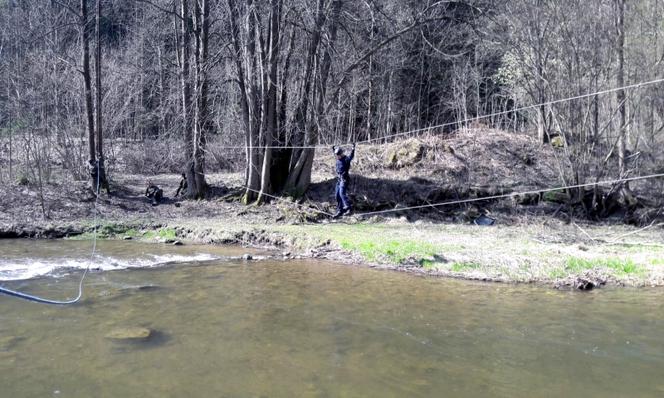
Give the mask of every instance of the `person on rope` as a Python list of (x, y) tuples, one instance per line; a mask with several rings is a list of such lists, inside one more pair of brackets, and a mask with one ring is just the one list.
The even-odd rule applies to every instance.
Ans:
[(179, 186), (175, 194), (175, 197), (177, 197), (181, 194), (185, 194), (187, 190), (188, 186), (186, 178), (185, 173), (181, 173), (181, 180), (179, 184)]
[(146, 189), (145, 196), (151, 200), (152, 206), (157, 206), (161, 201), (163, 197), (163, 190), (156, 185), (152, 183), (152, 181), (148, 179)]
[(335, 195), (337, 203), (337, 211), (332, 218), (337, 219), (346, 214), (350, 214), (352, 210), (352, 205), (348, 196), (347, 191), (350, 180), (349, 172), (355, 151), (356, 144), (353, 142), (353, 148), (348, 156), (345, 155), (343, 150), (341, 147), (333, 146), (332, 148), (337, 160), (336, 161), (336, 165), (337, 181), (335, 189)]

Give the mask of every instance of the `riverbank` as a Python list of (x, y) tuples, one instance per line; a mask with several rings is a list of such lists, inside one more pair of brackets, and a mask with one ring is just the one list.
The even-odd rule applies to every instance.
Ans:
[[(196, 218), (173, 220), (138, 219), (115, 222), (105, 219), (98, 225), (98, 237), (104, 239), (127, 239), (169, 244), (176, 241), (200, 244), (238, 244), (250, 247), (277, 249), (287, 258), (312, 258), (332, 260), (355, 266), (366, 266), (415, 274), (507, 283), (531, 283), (566, 289), (585, 289), (604, 286), (664, 286), (664, 229), (657, 224), (645, 229), (619, 225), (567, 224), (556, 220), (532, 219), (517, 225), (480, 226), (468, 224), (445, 224), (408, 221), (404, 218), (365, 222), (350, 218), (337, 222), (302, 224), (259, 221), (234, 217)], [(90, 239), (95, 225), (89, 220), (84, 222), (64, 222), (30, 225), (0, 225), (0, 237), (25, 237)]]
[[(61, 176), (41, 185), (27, 179), (6, 185), (0, 205), (0, 238), (90, 238), (96, 219), (101, 238), (143, 240), (153, 242), (181, 241), (208, 244), (237, 244), (280, 249), (290, 257), (312, 257), (424, 275), (514, 283), (533, 283), (561, 288), (586, 289), (602, 286), (664, 286), (664, 208), (661, 202), (664, 179), (642, 180), (629, 184), (639, 202), (632, 206), (605, 192), (596, 198), (604, 205), (590, 216), (588, 203), (571, 200), (572, 192), (549, 192), (535, 195), (532, 191), (560, 186), (558, 147), (542, 146), (530, 137), (494, 130), (463, 130), (449, 136), (405, 140), (390, 145), (360, 146), (353, 164), (352, 199), (357, 212), (374, 214), (366, 217), (347, 217), (337, 223), (329, 220), (334, 208), (333, 154), (328, 150), (318, 152), (313, 167), (312, 183), (303, 199), (271, 198), (263, 205), (242, 205), (244, 176), (242, 172), (207, 173), (208, 193), (204, 200), (185, 200), (174, 197), (180, 178), (178, 174), (132, 175), (120, 150), (115, 162), (117, 172), (110, 169), (112, 194), (95, 198), (87, 181), (76, 181)], [(156, 207), (144, 196), (147, 179), (164, 189), (165, 199)], [(496, 220), (493, 226), (478, 226), (473, 222), (483, 215)], [(462, 199), (474, 202), (449, 206), (426, 206)], [(617, 174), (607, 169), (606, 175)]]

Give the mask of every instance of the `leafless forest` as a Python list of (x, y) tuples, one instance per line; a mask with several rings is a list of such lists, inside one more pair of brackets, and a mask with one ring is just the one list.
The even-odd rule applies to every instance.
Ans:
[[(479, 0), (455, 1), (411, 0), (0, 0), (0, 181), (1, 185), (66, 183), (85, 180), (113, 186), (114, 174), (185, 173), (190, 197), (204, 197), (207, 191), (206, 173), (228, 170), (244, 173), (246, 203), (262, 200), (261, 193), (302, 195), (310, 185), (316, 148), (355, 142), (377, 145), (403, 138), (392, 136), (415, 130), (410, 136), (449, 135), (464, 128), (491, 128), (531, 136), (556, 149), (560, 183), (583, 183), (605, 179), (664, 172), (662, 145), (664, 141), (664, 83), (653, 82), (664, 76), (664, 0)], [(551, 102), (606, 90), (613, 91), (569, 101)], [(629, 194), (628, 183), (620, 189)]]

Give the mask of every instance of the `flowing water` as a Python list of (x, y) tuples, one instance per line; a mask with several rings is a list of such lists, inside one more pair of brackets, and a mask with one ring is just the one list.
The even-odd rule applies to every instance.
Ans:
[[(242, 249), (197, 246), (171, 247), (124, 242), (101, 242), (95, 264), (106, 271), (92, 272), (86, 281), (84, 301), (72, 306), (44, 306), (0, 295), (0, 397), (468, 397), (599, 396), (631, 397), (664, 396), (664, 290), (603, 290), (586, 293), (560, 292), (542, 288), (422, 278), (396, 273), (310, 261), (241, 261)], [(0, 285), (53, 297), (73, 296), (90, 242), (0, 241)], [(123, 327), (144, 327), (153, 330), (150, 339), (126, 341), (105, 337)], [(40, 267), (38, 271), (27, 271), (30, 261)]]

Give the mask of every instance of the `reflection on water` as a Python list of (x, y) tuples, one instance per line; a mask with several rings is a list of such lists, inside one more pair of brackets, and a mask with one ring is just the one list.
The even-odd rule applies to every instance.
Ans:
[[(71, 307), (49, 307), (0, 296), (0, 383), (3, 397), (185, 397), (368, 397), (491, 396), (516, 397), (547, 396), (664, 396), (664, 338), (664, 290), (609, 290), (580, 294), (529, 287), (419, 278), (406, 275), (316, 262), (245, 262), (227, 259), (221, 248), (207, 248), (221, 260), (156, 268), (93, 273), (87, 282), (84, 302)], [(76, 288), (77, 274), (62, 278), (2, 283), (6, 286), (55, 297)], [(155, 331), (148, 340), (124, 341), (105, 338), (111, 331), (126, 327), (144, 327)], [(170, 249), (120, 243), (107, 244), (106, 250), (123, 252)], [(32, 242), (39, 249), (43, 242)]]

